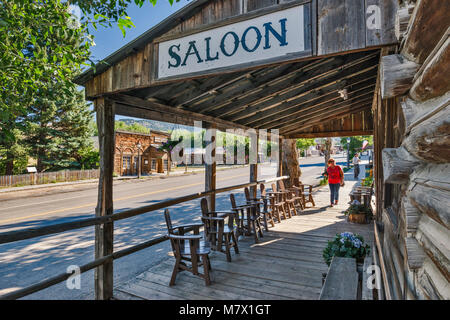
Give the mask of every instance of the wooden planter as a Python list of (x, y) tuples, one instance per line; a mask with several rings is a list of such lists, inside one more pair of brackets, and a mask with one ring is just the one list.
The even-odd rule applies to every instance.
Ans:
[(349, 214), (349, 216), (348, 217), (350, 222), (358, 223), (359, 224), (365, 224), (366, 222), (366, 214), (362, 213), (358, 213), (360, 214)]

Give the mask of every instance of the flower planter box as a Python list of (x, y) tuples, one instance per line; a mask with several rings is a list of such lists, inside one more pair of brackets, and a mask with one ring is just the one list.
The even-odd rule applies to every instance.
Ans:
[(348, 217), (349, 221), (355, 223), (361, 224), (365, 224), (366, 222), (366, 214), (362, 213), (358, 214), (349, 214)]

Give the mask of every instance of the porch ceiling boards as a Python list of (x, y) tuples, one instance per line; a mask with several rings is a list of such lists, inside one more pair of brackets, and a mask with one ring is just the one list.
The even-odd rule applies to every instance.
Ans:
[[(279, 64), (257, 69), (187, 80), (141, 89), (131, 90), (111, 97), (128, 107), (116, 110), (119, 114), (127, 109), (124, 115), (145, 117), (145, 110), (172, 112), (174, 116), (180, 114), (207, 121), (220, 123), (223, 128), (228, 127), (264, 129), (279, 129), (282, 136), (290, 138), (312, 135), (318, 130), (321, 134), (330, 135), (345, 132), (349, 135), (355, 134), (370, 134), (372, 129), (371, 114), (370, 110), (376, 83), (379, 59), (379, 49), (298, 62)], [(337, 91), (347, 89), (348, 96), (345, 100)], [(132, 108), (140, 108), (141, 112), (133, 113)]]

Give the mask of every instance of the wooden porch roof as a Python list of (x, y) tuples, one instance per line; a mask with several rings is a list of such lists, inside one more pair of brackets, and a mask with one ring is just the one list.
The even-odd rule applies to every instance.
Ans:
[[(359, 0), (348, 6), (337, 0), (252, 1), (248, 0), (197, 0), (188, 5), (107, 58), (94, 69), (90, 69), (76, 78), (75, 82), (86, 87), (87, 99), (107, 98), (116, 101), (116, 114), (193, 126), (194, 120), (215, 123), (218, 129), (238, 128), (245, 129), (279, 129), (281, 137), (290, 138), (321, 136), (343, 136), (372, 134), (372, 122), (371, 105), (376, 84), (380, 49), (397, 42), (394, 33), (394, 16), (398, 3), (394, 0)], [(265, 16), (299, 6), (304, 6), (304, 19), (305, 51), (281, 55), (275, 58), (245, 63), (236, 60), (236, 65), (208, 70), (166, 77), (159, 75), (159, 48), (162, 43), (217, 30), (223, 27)], [(377, 19), (377, 27), (369, 26)], [(347, 90), (346, 94), (340, 94), (340, 90)]]
[[(193, 119), (216, 123), (220, 129), (230, 128), (279, 129), (280, 135), (287, 138), (318, 136), (338, 136), (372, 134), (372, 118), (371, 107), (375, 90), (379, 59), (379, 49), (364, 51), (312, 60), (281, 64), (250, 70), (230, 73), (136, 89), (108, 95), (109, 98), (116, 101), (116, 114), (140, 118), (145, 118), (193, 126)], [(344, 98), (339, 92), (346, 89), (348, 95)]]

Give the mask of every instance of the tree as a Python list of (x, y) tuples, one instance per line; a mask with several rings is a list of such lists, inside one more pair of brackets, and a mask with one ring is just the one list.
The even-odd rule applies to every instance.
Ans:
[(317, 145), (314, 138), (301, 138), (296, 140), (296, 147), (303, 153), (311, 146)]
[[(367, 140), (369, 143), (369, 145), (373, 145), (373, 136), (352, 136), (354, 137), (350, 137), (349, 152), (349, 159), (352, 159), (362, 146), (364, 140)], [(347, 138), (341, 138), (341, 144), (346, 151), (347, 149), (348, 144), (347, 142)]]
[(178, 143), (180, 143), (182, 139), (176, 140), (169, 139), (169, 140), (162, 144), (163, 145), (159, 147), (158, 150), (167, 152), (168, 160), (167, 176), (168, 174), (169, 176), (171, 169), (171, 160), (172, 158), (171, 153), (172, 151)]
[(30, 152), (37, 160), (37, 169), (39, 172), (51, 170), (55, 170), (73, 168), (82, 168), (83, 155), (93, 150), (92, 141), (90, 137), (92, 134), (90, 124), (92, 120), (92, 112), (85, 101), (82, 93), (78, 91), (75, 85), (57, 84), (52, 87), (45, 90), (41, 90), (42, 95), (34, 100), (33, 104), (29, 106), (28, 115), (25, 120), (26, 126), (26, 139)]
[[(30, 127), (30, 119), (37, 117), (47, 118), (54, 110), (41, 109), (43, 113), (38, 115), (37, 109), (44, 106), (49, 101), (56, 98), (60, 100), (74, 93), (72, 78), (89, 57), (89, 39), (85, 34), (83, 28), (74, 24), (74, 20), (68, 10), (68, 3), (52, 0), (40, 1), (0, 1), (0, 88), (0, 147), (10, 151), (17, 142), (17, 130), (21, 131), (20, 135), (26, 136), (30, 129), (39, 129)], [(13, 171), (15, 156), (12, 152), (8, 152), (1, 160), (6, 169), (7, 174)], [(44, 138), (39, 141), (44, 142)]]

